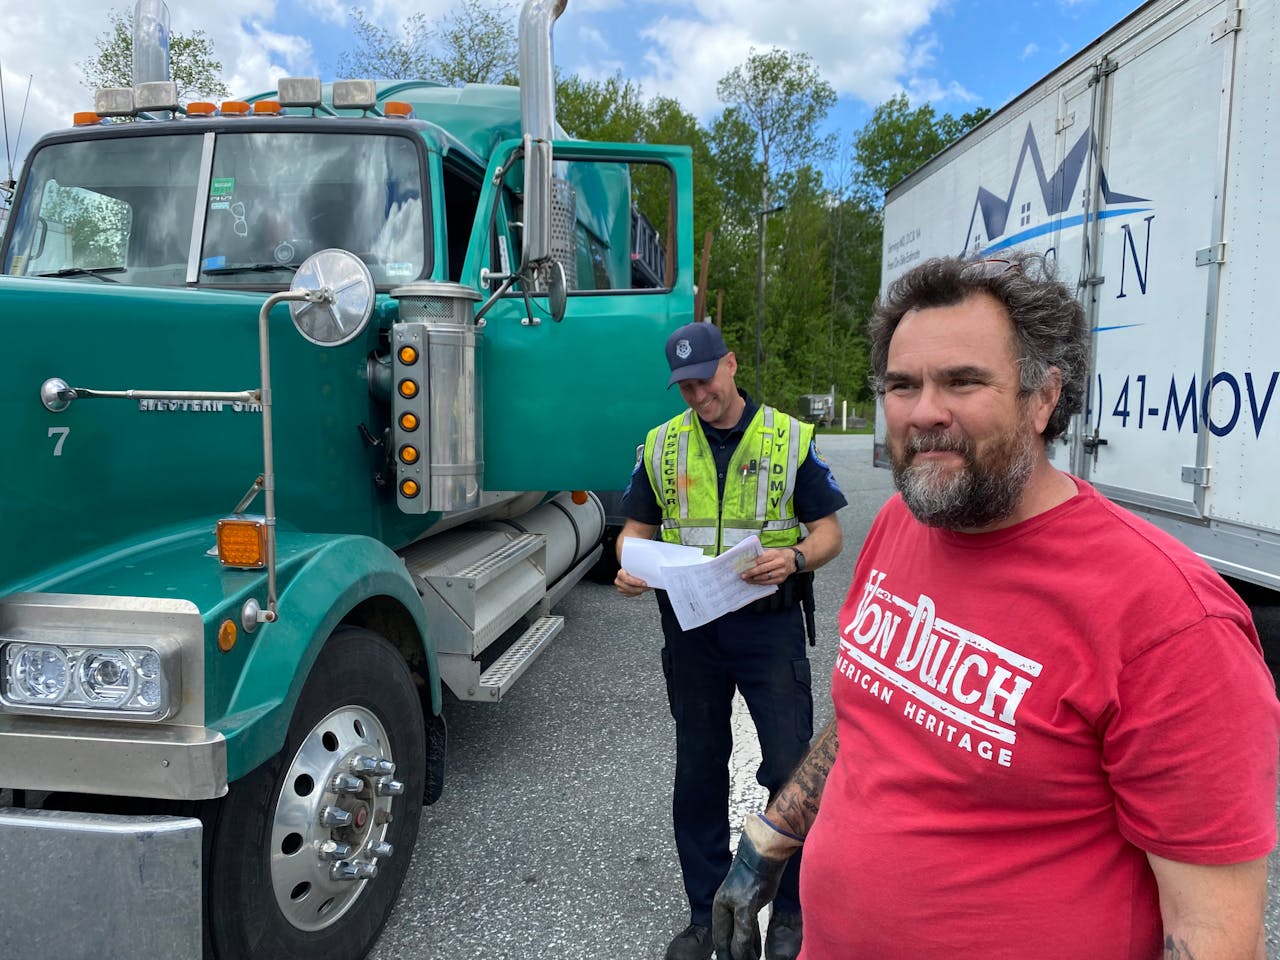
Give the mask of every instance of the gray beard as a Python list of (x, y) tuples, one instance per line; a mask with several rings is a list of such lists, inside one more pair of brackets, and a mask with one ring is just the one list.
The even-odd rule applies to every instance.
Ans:
[[(976, 460), (972, 441), (966, 438), (953, 438), (941, 433), (918, 435), (907, 440), (901, 452), (891, 450), (893, 479), (907, 507), (920, 523), (946, 529), (979, 529), (1007, 518), (1014, 512), (1026, 488), (1036, 463), (1035, 445), (1040, 439), (1032, 435), (1018, 432), (1004, 436), (981, 464)], [(964, 457), (965, 468), (958, 473), (937, 465), (909, 463), (910, 454), (934, 450), (956, 451)]]

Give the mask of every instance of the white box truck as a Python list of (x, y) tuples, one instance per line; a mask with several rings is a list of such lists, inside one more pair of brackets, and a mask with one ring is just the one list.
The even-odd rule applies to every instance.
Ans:
[[(1231, 582), (1251, 604), (1274, 672), (1280, 662), (1280, 498), (1280, 352), (1280, 58), (1280, 4), (1266, 0), (1155, 0), (1145, 5), (887, 192), (884, 210), (883, 285), (928, 256), (998, 257), (1011, 248), (1037, 251), (1056, 261), (1060, 278), (1076, 286), (1094, 332), (1094, 359), (1086, 410), (1066, 436), (1051, 445), (1052, 461), (1185, 542)], [(884, 462), (882, 417), (877, 418), (876, 459)]]

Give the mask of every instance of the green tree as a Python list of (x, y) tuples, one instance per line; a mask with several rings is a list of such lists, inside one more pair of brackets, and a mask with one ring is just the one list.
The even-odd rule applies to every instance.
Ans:
[(885, 191), (988, 116), (991, 110), (983, 108), (955, 117), (950, 114), (939, 116), (929, 102), (913, 109), (905, 94), (900, 94), (879, 105), (866, 125), (853, 138), (853, 151), (857, 172), (854, 187), (862, 197), (877, 207), (881, 206)]
[[(169, 44), (170, 74), (177, 86), (179, 100), (187, 101), (204, 98), (218, 99), (230, 96), (230, 90), (220, 78), (224, 65), (214, 55), (212, 42), (202, 29), (189, 34), (171, 33)], [(107, 14), (111, 27), (95, 41), (96, 56), (77, 63), (84, 85), (91, 90), (107, 87), (128, 87), (132, 85), (133, 43), (133, 12), (113, 10)]]
[[(746, 133), (751, 132), (757, 186), (755, 210), (738, 208), (736, 251), (741, 258), (751, 220), (756, 230), (757, 261), (755, 266), (754, 333), (738, 342), (755, 344), (754, 358), (745, 365), (761, 390), (774, 385), (765, 381), (765, 314), (775, 315), (766, 308), (767, 281), (775, 272), (768, 267), (767, 214), (777, 208), (784, 178), (831, 156), (834, 138), (817, 132), (837, 98), (833, 88), (821, 76), (809, 55), (775, 48), (762, 53), (752, 48), (746, 62), (732, 69), (717, 83), (717, 96), (727, 106), (715, 130), (726, 146), (735, 141), (744, 146)], [(746, 170), (740, 167), (727, 173), (723, 181), (745, 200)], [(740, 258), (737, 272), (739, 282), (748, 271)], [(782, 370), (779, 378), (792, 371)]]
[(397, 31), (388, 30), (377, 23), (361, 8), (353, 8), (351, 13), (357, 46), (339, 56), (336, 69), (341, 76), (383, 79), (432, 79), (451, 85), (470, 83), (516, 83), (517, 57), (516, 13), (510, 4), (485, 0), (459, 0), (457, 6), (437, 23), (430, 22), (423, 13), (413, 14), (400, 24)]

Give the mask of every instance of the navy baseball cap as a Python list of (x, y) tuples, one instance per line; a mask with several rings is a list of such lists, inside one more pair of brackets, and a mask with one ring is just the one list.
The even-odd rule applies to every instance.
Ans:
[(709, 379), (713, 377), (720, 359), (729, 352), (718, 326), (708, 322), (694, 322), (680, 327), (671, 334), (666, 343), (666, 356), (672, 372), (668, 383), (669, 387), (678, 382), (691, 379)]

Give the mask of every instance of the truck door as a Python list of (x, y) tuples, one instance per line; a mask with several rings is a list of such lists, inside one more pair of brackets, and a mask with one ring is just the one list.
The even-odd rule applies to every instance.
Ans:
[(1078, 119), (1059, 135), (1074, 141), (1080, 134), (1079, 115), (1086, 110), (1093, 133), (1090, 179), (1084, 194), (1081, 293), (1095, 333), (1095, 359), (1086, 415), (1080, 418), (1076, 467), (1107, 495), (1130, 504), (1193, 517), (1203, 516), (1209, 436), (1219, 427), (1210, 404), (1217, 386), (1212, 369), (1219, 276), (1218, 252), (1222, 236), (1223, 202), (1234, 36), (1218, 29), (1234, 10), (1234, 3), (1179, 4), (1166, 16), (1107, 52), (1097, 66), (1092, 86), (1063, 101)]
[[(556, 142), (554, 167), (552, 250), (566, 273), (568, 296), (563, 321), (552, 320), (545, 295), (525, 296), (517, 284), (489, 307), (479, 341), (483, 438), (483, 485), (486, 490), (622, 489), (626, 484), (647, 430), (682, 407), (678, 392), (668, 391), (664, 344), (670, 330), (693, 319), (691, 156), (689, 148)], [(487, 292), (519, 265), (521, 164), (515, 163), (497, 185), (498, 167), (510, 154), (500, 148), (488, 176), (461, 281)]]

